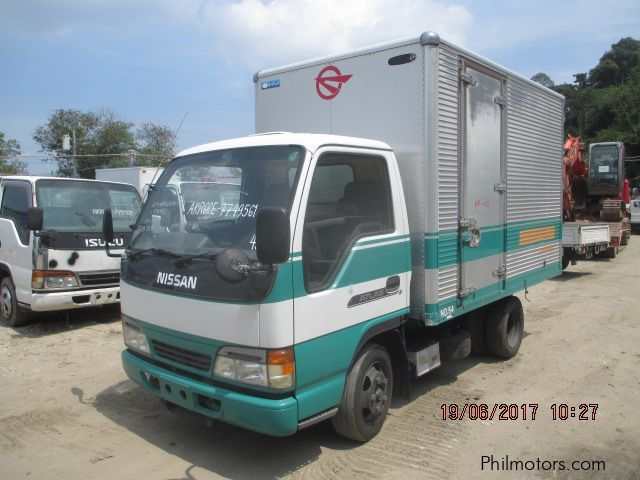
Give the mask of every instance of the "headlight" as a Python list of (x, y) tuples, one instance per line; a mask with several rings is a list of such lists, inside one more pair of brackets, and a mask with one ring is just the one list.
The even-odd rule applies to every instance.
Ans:
[(293, 350), (291, 347), (285, 349), (271, 350), (231, 347), (224, 347), (219, 350), (215, 360), (214, 369), (214, 376), (243, 383), (277, 389), (290, 388), (295, 385), (295, 366)]
[(123, 319), (123, 336), (125, 345), (133, 349), (146, 354), (150, 353), (149, 345), (146, 337), (140, 328), (129, 321)]
[(76, 275), (72, 272), (68, 271), (48, 270), (34, 270), (32, 274), (32, 289), (41, 289), (45, 288), (52, 289), (65, 289), (78, 287), (79, 284)]

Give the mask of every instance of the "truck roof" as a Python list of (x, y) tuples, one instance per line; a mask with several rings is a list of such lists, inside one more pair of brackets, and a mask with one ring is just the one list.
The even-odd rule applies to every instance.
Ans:
[(187, 149), (178, 153), (176, 157), (206, 152), (216, 150), (257, 146), (280, 145), (300, 145), (313, 152), (319, 148), (326, 145), (343, 145), (366, 148), (381, 150), (391, 150), (391, 147), (386, 143), (380, 141), (360, 138), (326, 134), (297, 133), (281, 132), (268, 132), (249, 136), (226, 140), (205, 144)]
[(423, 46), (427, 45), (432, 46), (445, 45), (453, 48), (479, 63), (515, 77), (537, 88), (545, 90), (557, 97), (564, 98), (562, 95), (507, 68), (480, 55), (452, 43), (440, 37), (438, 33), (431, 31), (426, 31), (418, 35), (415, 35), (401, 39), (377, 44), (370, 46), (341, 53), (320, 57), (283, 66), (261, 70), (255, 73), (253, 79), (256, 84), (260, 78), (309, 67), (311, 66), (327, 64), (354, 57), (408, 45), (419, 43)]
[(132, 188), (136, 188), (131, 185), (126, 183), (106, 181), (90, 179), (73, 178), (65, 177), (39, 176), (35, 175), (1, 175), (0, 180), (8, 179), (15, 180), (20, 180), (27, 181), (33, 184), (39, 180), (45, 180), (68, 181), (75, 181), (93, 183), (103, 183), (132, 186)]

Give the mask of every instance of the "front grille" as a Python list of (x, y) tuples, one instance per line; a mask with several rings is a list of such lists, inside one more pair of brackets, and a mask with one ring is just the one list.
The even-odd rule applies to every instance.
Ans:
[(155, 352), (158, 356), (190, 367), (205, 371), (209, 371), (211, 366), (211, 356), (191, 351), (170, 345), (154, 340), (151, 341)]
[(119, 286), (120, 274), (119, 272), (99, 272), (97, 273), (78, 273), (78, 276), (83, 286)]

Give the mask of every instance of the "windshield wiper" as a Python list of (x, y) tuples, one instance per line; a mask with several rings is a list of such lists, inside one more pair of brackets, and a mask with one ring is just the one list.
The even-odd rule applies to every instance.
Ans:
[(184, 267), (188, 265), (195, 259), (199, 259), (201, 258), (213, 260), (217, 257), (217, 253), (213, 253), (209, 252), (210, 253), (204, 253), (188, 256), (183, 257), (175, 261), (174, 260), (174, 265), (178, 267)]
[(149, 248), (136, 251), (127, 255), (127, 258), (134, 261), (147, 254), (153, 254), (162, 256), (166, 256), (178, 258), (182, 255), (163, 249), (159, 248)]

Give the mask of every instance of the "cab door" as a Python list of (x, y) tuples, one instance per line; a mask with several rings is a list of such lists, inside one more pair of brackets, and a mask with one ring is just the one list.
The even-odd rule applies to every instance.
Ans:
[(401, 184), (394, 157), (390, 152), (341, 147), (325, 147), (314, 155), (305, 183), (301, 206), (294, 235), (294, 331), (297, 373), (297, 395), (301, 418), (319, 412), (318, 399), (322, 398), (328, 408), (339, 404), (345, 375), (361, 337), (368, 328), (379, 323), (396, 321), (407, 311), (410, 274), (409, 241)]

